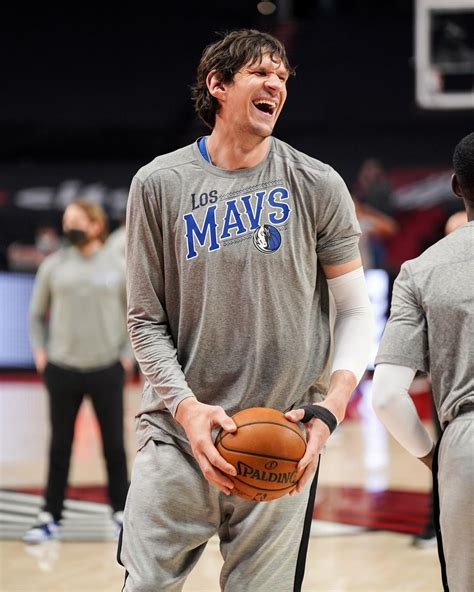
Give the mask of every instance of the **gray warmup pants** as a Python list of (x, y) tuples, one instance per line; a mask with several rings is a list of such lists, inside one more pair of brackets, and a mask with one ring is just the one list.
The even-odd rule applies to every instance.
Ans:
[(234, 495), (226, 496), (205, 480), (195, 459), (173, 445), (150, 440), (139, 452), (135, 460), (125, 511), (124, 521), (118, 552), (118, 560), (126, 569), (124, 592), (176, 592), (182, 590), (186, 578), (201, 555), (208, 541), (214, 534), (218, 534), (224, 563), (220, 576), (221, 589), (227, 592), (295, 592), (300, 590), (303, 577), (317, 478), (307, 485), (301, 494), (263, 503), (246, 501)]
[(459, 416), (448, 425), (442, 437), (439, 450), (438, 463), (438, 476), (440, 523), (442, 538), (442, 544), (446, 565), (447, 579), (450, 592), (466, 592), (474, 590), (474, 410)]

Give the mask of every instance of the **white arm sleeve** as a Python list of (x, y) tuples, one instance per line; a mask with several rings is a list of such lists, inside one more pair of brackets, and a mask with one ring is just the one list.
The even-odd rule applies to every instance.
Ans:
[(336, 308), (336, 318), (334, 328), (334, 352), (331, 372), (338, 370), (349, 370), (354, 374), (358, 383), (363, 375), (369, 362), (374, 330), (374, 322), (372, 308), (368, 295), (363, 268), (361, 267), (355, 270), (337, 277), (327, 280), (328, 286), (334, 299)]
[(420, 420), (414, 404), (408, 392), (410, 386), (416, 373), (414, 369), (403, 366), (388, 364), (378, 364), (376, 368), (373, 381), (373, 404), (376, 414), (396, 440), (413, 455), (420, 458), (426, 456), (431, 450), (433, 446), (433, 441), (430, 435)]

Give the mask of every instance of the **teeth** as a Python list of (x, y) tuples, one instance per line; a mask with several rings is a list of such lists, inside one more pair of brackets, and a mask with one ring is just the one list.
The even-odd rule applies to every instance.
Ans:
[(256, 104), (265, 104), (271, 107), (271, 108), (275, 108), (276, 107), (276, 103), (271, 101), (265, 100), (261, 99), (263, 100), (257, 100), (253, 103)]

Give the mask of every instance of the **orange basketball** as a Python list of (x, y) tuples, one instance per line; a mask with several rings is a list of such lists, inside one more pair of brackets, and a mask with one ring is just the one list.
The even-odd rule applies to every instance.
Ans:
[(306, 449), (305, 431), (298, 425), (287, 420), (281, 411), (270, 408), (255, 407), (242, 410), (231, 417), (237, 425), (236, 432), (230, 433), (221, 429), (216, 438), (216, 447), (221, 455), (237, 469), (237, 475), (231, 478), (234, 483), (233, 493), (245, 499), (255, 501), (269, 501), (286, 495), (294, 486), (301, 475), (296, 472), (297, 464), (304, 454)]

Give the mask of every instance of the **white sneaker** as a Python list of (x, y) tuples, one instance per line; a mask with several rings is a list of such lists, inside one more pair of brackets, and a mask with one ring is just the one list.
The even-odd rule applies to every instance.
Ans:
[(35, 544), (59, 538), (59, 529), (60, 527), (59, 522), (55, 521), (52, 515), (48, 512), (40, 512), (37, 519), (37, 523), (23, 535), (22, 540), (27, 543)]

